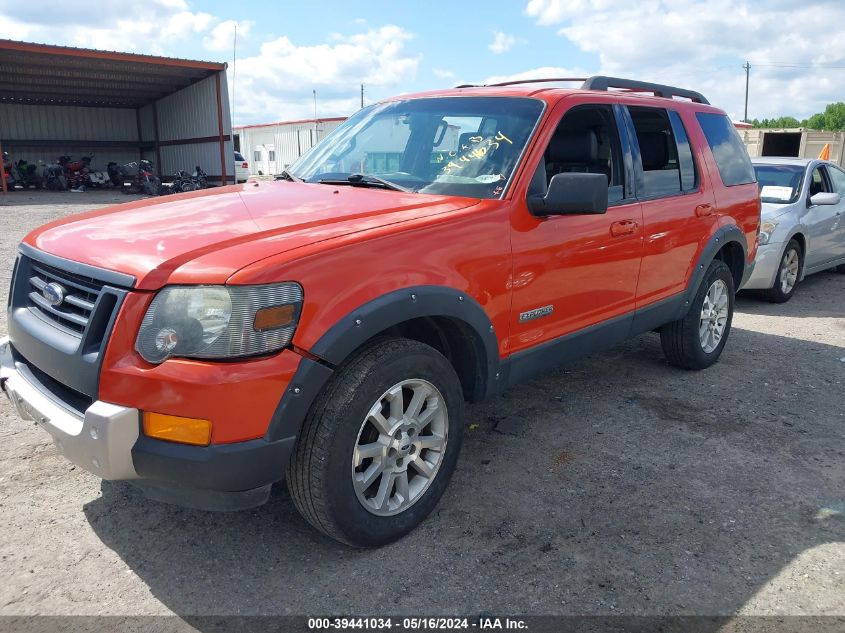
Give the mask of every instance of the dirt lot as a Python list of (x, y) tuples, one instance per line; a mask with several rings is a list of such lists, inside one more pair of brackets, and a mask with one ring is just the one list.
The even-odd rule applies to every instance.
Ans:
[[(721, 363), (702, 373), (681, 372), (665, 364), (656, 334), (645, 335), (469, 409), (468, 432), (455, 476), (436, 513), (403, 541), (377, 551), (352, 551), (316, 534), (296, 513), (282, 484), (265, 507), (243, 513), (209, 514), (146, 501), (122, 483), (103, 483), (60, 458), (44, 431), (16, 419), (4, 398), (0, 412), (0, 614), (177, 614), (188, 619), (195, 614), (476, 614), (482, 612), (537, 614), (845, 614), (845, 275), (823, 273), (807, 279), (791, 302), (781, 307), (740, 297), (732, 334)], [(0, 197), (0, 300), (4, 304), (17, 241), (38, 224), (121, 196), (91, 193)], [(0, 317), (0, 334), (6, 333), (5, 312)]]

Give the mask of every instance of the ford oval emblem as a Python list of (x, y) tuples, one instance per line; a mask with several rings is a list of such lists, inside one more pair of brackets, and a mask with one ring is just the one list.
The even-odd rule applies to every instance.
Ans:
[(65, 288), (57, 283), (53, 282), (46, 285), (42, 290), (42, 295), (49, 303), (52, 307), (56, 307), (62, 304), (65, 298), (66, 292)]

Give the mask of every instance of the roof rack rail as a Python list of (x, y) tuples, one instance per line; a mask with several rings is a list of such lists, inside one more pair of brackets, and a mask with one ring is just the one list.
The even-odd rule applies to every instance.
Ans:
[(676, 96), (687, 98), (694, 102), (709, 105), (709, 101), (699, 92), (688, 90), (666, 85), (606, 76), (594, 76), (585, 80), (581, 88), (587, 90), (596, 90), (607, 91), (612, 88), (616, 88), (634, 92), (651, 92), (656, 96), (670, 99)]
[(531, 79), (513, 80), (489, 84), (465, 84), (456, 86), (455, 88), (488, 87), (501, 87), (529, 83), (562, 82), (583, 82), (588, 80), (584, 78), (539, 78), (535, 79)]

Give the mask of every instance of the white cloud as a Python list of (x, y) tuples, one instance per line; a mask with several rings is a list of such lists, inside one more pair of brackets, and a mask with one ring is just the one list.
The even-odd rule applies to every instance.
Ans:
[[(565, 78), (585, 78), (591, 74), (581, 69), (569, 69), (561, 67), (546, 66), (506, 75), (499, 75), (489, 76), (480, 83), (489, 84), (536, 79)], [(571, 83), (567, 82), (561, 86), (571, 88), (580, 86), (579, 82)]]
[(517, 42), (517, 39), (512, 35), (499, 31), (493, 31), (494, 40), (488, 45), (488, 49), (495, 54), (501, 54), (507, 52), (512, 49)]
[(111, 50), (160, 54), (174, 41), (207, 31), (218, 19), (208, 13), (200, 11), (192, 12), (184, 0), (156, 0), (146, 3), (108, 3), (90, 11), (80, 11), (78, 7), (66, 4), (53, 5), (46, 10), (38, 12), (23, 12), (0, 17), (0, 38), (6, 38)]
[(452, 79), (456, 76), (454, 72), (446, 69), (432, 68), (432, 73), (436, 76), (440, 78), (447, 79)]
[(250, 21), (241, 21), (227, 20), (217, 24), (203, 40), (203, 45), (207, 50), (216, 51), (233, 51), (235, 28), (237, 24), (237, 35), (239, 40), (248, 36), (254, 23)]
[(816, 68), (802, 69), (762, 66), (774, 62), (803, 66), (823, 64), (845, 66), (845, 4), (815, 0), (799, 3), (776, 0), (764, 3), (721, 0), (529, 0), (524, 12), (543, 26), (557, 25), (559, 34), (569, 40), (584, 52), (597, 55), (600, 72), (677, 85), (701, 91), (715, 104), (727, 110), (735, 118), (742, 118), (745, 79), (741, 64), (746, 58), (752, 63), (749, 105), (749, 117), (760, 117), (791, 114), (800, 118), (822, 109), (827, 102), (842, 100), (840, 87), (845, 72)]
[(349, 35), (332, 34), (326, 43), (314, 45), (298, 45), (286, 36), (262, 43), (258, 55), (237, 60), (236, 95), (250, 95), (238, 98), (236, 114), (237, 122), (275, 120), (313, 116), (312, 90), (316, 88), (318, 97), (318, 117), (348, 115), (360, 106), (360, 84), (374, 88), (394, 86), (415, 76), (421, 58), (406, 53), (404, 45), (413, 35), (398, 26), (388, 25)]

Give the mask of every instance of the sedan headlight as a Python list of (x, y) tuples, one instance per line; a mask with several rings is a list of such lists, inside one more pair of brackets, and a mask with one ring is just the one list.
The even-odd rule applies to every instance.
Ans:
[(762, 221), (760, 228), (760, 233), (758, 238), (759, 244), (763, 245), (768, 244), (771, 237), (780, 222), (773, 220)]
[(261, 354), (279, 350), (289, 343), (294, 333), (301, 309), (303, 292), (299, 284), (288, 282), (280, 284), (253, 286), (168, 286), (157, 294), (143, 318), (136, 342), (136, 350), (148, 362), (157, 364), (173, 356), (206, 359), (223, 359)]

